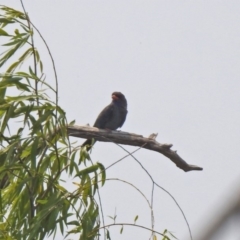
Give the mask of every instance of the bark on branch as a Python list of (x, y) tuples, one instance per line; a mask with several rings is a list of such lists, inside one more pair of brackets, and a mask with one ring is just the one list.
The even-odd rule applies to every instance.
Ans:
[(203, 170), (203, 168), (198, 166), (192, 165), (189, 164), (185, 161), (178, 155), (176, 151), (171, 150), (172, 144), (164, 144), (158, 143), (155, 139), (156, 135), (152, 134), (147, 138), (137, 134), (119, 131), (110, 131), (87, 126), (80, 126), (74, 125), (76, 126), (68, 126), (68, 135), (70, 136), (89, 139), (93, 138), (97, 141), (108, 142), (112, 142), (125, 145), (137, 146), (154, 151), (158, 152), (162, 154), (168, 158), (174, 163), (181, 169), (186, 172), (194, 170)]

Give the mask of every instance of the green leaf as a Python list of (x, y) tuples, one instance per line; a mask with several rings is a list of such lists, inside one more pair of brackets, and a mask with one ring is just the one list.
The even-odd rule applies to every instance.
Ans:
[(7, 32), (0, 28), (0, 36), (9, 36), (9, 34)]
[[(28, 37), (17, 41), (16, 45), (14, 42), (14, 44), (15, 46), (11, 48), (11, 49), (7, 51), (5, 55), (0, 59), (0, 67), (2, 67), (8, 60), (9, 59), (14, 55), (16, 51), (24, 45), (28, 39)], [(6, 44), (5, 45), (6, 47)]]
[(29, 85), (21, 83), (22, 82), (17, 82), (16, 85), (17, 89), (24, 91), (30, 92), (30, 91), (28, 87)]
[(22, 79), (22, 77), (16, 77), (10, 76), (6, 76), (0, 83), (0, 88), (5, 89), (8, 87), (10, 87), (14, 86), (21, 90), (26, 91), (30, 91), (27, 84), (24, 84), (20, 82)]
[(106, 229), (106, 236), (108, 240), (111, 240), (110, 234), (109, 230)]
[(29, 67), (29, 71), (32, 76), (32, 77), (36, 78), (37, 77), (35, 73), (33, 71), (30, 65)]
[(36, 137), (33, 143), (31, 151), (31, 156), (30, 154), (31, 160), (31, 166), (35, 171), (36, 167), (36, 156), (38, 155), (37, 151), (38, 147), (39, 139), (40, 138)]
[[(2, 45), (3, 46), (11, 46), (19, 44), (20, 46), (21, 40), (22, 39), (16, 39), (12, 41)], [(7, 51), (6, 50), (6, 52), (7, 52)]]
[(99, 173), (101, 174), (102, 186), (105, 184), (106, 178), (106, 171), (104, 165), (98, 162), (97, 164), (101, 172)]
[(46, 199), (44, 200), (36, 200), (36, 202), (41, 204), (45, 204), (49, 201)]
[(0, 23), (10, 24), (15, 22), (14, 21), (6, 18), (0, 18)]
[(136, 215), (134, 219), (134, 224), (136, 224), (136, 222), (138, 219), (138, 215)]
[(18, 81), (19, 82), (22, 78), (23, 77), (14, 77), (10, 76), (5, 78), (7, 79), (0, 82), (0, 88), (5, 88), (16, 85)]
[(11, 96), (6, 97), (6, 100), (10, 102), (24, 101), (25, 100), (34, 101), (38, 96), (38, 98), (42, 96), (34, 95), (23, 95), (24, 96), (9, 97)]
[(76, 151), (72, 153), (70, 164), (69, 169), (69, 174), (72, 174), (75, 168), (76, 170), (78, 167), (75, 161), (75, 157), (77, 152)]
[(123, 230), (123, 224), (120, 230), (120, 234), (122, 234)]
[(40, 69), (42, 73), (43, 71), (43, 64), (41, 60), (39, 63), (40, 65)]
[(8, 124), (9, 119), (12, 117), (13, 117), (14, 113), (14, 111), (16, 107), (12, 104), (8, 109), (6, 113), (2, 123), (1, 126), (1, 133), (4, 133), (5, 129)]
[(19, 59), (20, 63), (21, 62), (27, 59), (27, 57), (33, 53), (33, 52), (32, 48), (30, 48), (26, 50)]
[(34, 50), (37, 62), (41, 61), (40, 60), (40, 56), (37, 50), (36, 49)]
[(98, 186), (98, 175), (95, 171), (94, 173), (94, 177), (92, 179), (93, 192), (93, 196), (94, 195), (96, 191), (99, 187)]
[(72, 126), (75, 124), (75, 120), (72, 121), (67, 125)]
[(63, 221), (59, 221), (60, 230), (62, 235), (64, 234), (64, 230)]
[(83, 176), (82, 174), (82, 179), (81, 184), (83, 187), (82, 195), (82, 199), (86, 206), (88, 205), (88, 197), (91, 196), (92, 196), (91, 185), (91, 180), (89, 176), (90, 175), (85, 174)]
[(79, 222), (75, 220), (73, 221), (71, 221), (66, 224), (71, 225), (80, 226)]
[(10, 66), (7, 70), (8, 73), (12, 73), (18, 66), (20, 63), (18, 60), (17, 62), (15, 62), (11, 65)]
[(51, 110), (46, 110), (44, 114), (40, 115), (42, 116), (40, 117), (39, 118), (34, 124), (33, 127), (33, 131), (35, 132), (39, 130), (45, 121), (47, 121), (48, 118), (52, 118), (51, 117), (53, 113), (53, 111)]
[(16, 75), (28, 78), (32, 78), (31, 77), (28, 73), (24, 72), (16, 72)]
[(76, 178), (76, 176), (80, 176), (92, 173), (92, 172), (96, 172), (98, 169), (99, 168), (98, 165), (93, 165), (91, 166), (86, 168), (78, 172), (75, 176)]
[(58, 184), (56, 184), (55, 187), (61, 191), (65, 193), (68, 191), (65, 189), (65, 188)]

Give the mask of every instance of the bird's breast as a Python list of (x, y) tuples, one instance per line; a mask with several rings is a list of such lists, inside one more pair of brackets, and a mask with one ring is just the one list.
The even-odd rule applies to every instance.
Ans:
[(121, 127), (121, 126), (123, 122), (126, 117), (127, 112), (126, 108), (124, 108), (120, 106), (114, 106), (113, 113), (111, 118), (110, 121), (108, 121), (105, 127), (106, 128), (113, 130), (115, 130), (120, 127)]

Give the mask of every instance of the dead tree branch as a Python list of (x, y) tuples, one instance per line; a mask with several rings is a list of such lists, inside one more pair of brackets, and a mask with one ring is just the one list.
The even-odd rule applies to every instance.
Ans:
[(186, 172), (194, 170), (198, 170), (199, 171), (204, 169), (201, 167), (189, 164), (185, 161), (178, 155), (176, 151), (171, 150), (172, 144), (164, 144), (158, 143), (155, 139), (157, 134), (152, 134), (147, 138), (137, 134), (119, 131), (110, 131), (96, 128), (87, 126), (79, 126), (76, 125), (68, 127), (68, 135), (70, 136), (88, 139), (94, 138), (97, 141), (108, 142), (112, 142), (126, 145), (137, 146), (154, 151), (158, 152), (162, 154), (168, 158), (173, 162), (181, 169)]

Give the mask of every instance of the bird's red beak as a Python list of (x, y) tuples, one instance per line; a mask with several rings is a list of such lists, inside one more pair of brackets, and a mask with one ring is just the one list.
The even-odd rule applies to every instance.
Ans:
[(118, 100), (119, 98), (115, 95), (113, 93), (112, 98), (114, 100)]

